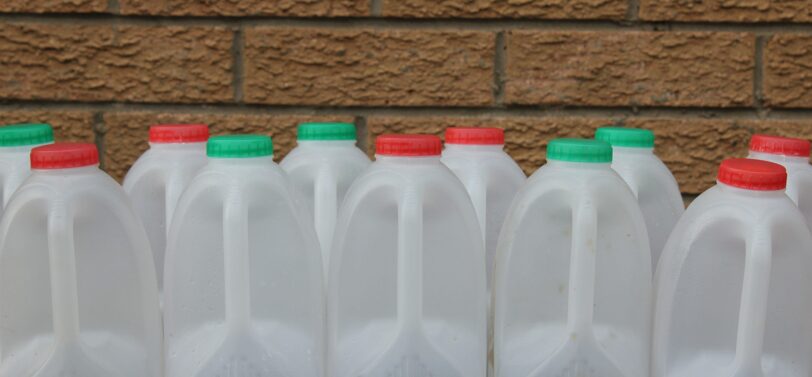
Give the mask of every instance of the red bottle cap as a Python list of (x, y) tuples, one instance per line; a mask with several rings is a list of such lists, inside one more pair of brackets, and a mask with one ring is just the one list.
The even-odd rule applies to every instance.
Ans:
[(766, 161), (760, 160), (736, 158), (723, 161), (719, 169), (718, 176), (718, 181), (725, 184), (739, 188), (758, 191), (767, 191), (782, 190), (786, 188), (787, 178), (787, 173), (785, 168), (781, 165)]
[(31, 169), (62, 169), (73, 168), (96, 165), (99, 163), (99, 156), (97, 148), (94, 144), (84, 143), (57, 143), (33, 148), (30, 155)]
[(503, 145), (505, 140), (504, 135), (504, 130), (499, 128), (473, 127), (449, 127), (445, 133), (445, 140), (447, 144), (483, 145)]
[(805, 157), (810, 157), (810, 141), (802, 139), (757, 134), (752, 136), (750, 143), (750, 151), (771, 154), (788, 156)]
[(410, 157), (431, 156), (436, 156), (441, 155), (442, 143), (439, 137), (431, 135), (396, 134), (377, 136), (376, 143), (376, 154), (391, 156), (406, 156)]
[(187, 143), (206, 142), (209, 137), (209, 130), (207, 125), (201, 124), (162, 124), (151, 126), (149, 132), (149, 141), (152, 143)]

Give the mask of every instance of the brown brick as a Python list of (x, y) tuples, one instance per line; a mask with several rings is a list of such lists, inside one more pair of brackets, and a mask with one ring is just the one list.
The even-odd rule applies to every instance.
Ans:
[(104, 115), (105, 134), (104, 139), (104, 158), (106, 170), (117, 179), (122, 180), (126, 172), (135, 161), (148, 147), (148, 130), (150, 125), (162, 123), (202, 123), (209, 124), (212, 135), (224, 134), (249, 133), (270, 134), (274, 140), (275, 159), (278, 161), (296, 145), (296, 127), (298, 123), (309, 121), (346, 121), (350, 122), (354, 119), (349, 116), (273, 115), (233, 114), (181, 114), (146, 112), (112, 112)]
[(493, 66), (495, 37), (489, 33), (468, 31), (335, 29), (287, 28), (260, 27), (247, 30), (245, 37), (245, 101), (255, 103), (293, 105), (409, 106), (438, 105), (444, 106), (487, 105), (492, 101)]
[(775, 35), (768, 40), (765, 50), (765, 58), (766, 64), (764, 78), (764, 89), (765, 101), (768, 105), (778, 107), (812, 107), (812, 68), (808, 63), (812, 57), (812, 36), (797, 34), (787, 34), (785, 35)]
[(429, 18), (452, 18), (457, 17), (480, 18), (526, 18), (549, 19), (623, 19), (626, 13), (627, 5), (626, 0), (570, 0), (566, 1), (550, 0), (522, 1), (500, 0), (449, 0), (445, 1), (429, 0), (383, 0), (383, 16), (400, 17)]
[(763, 0), (640, 0), (640, 18), (644, 20), (659, 21), (706, 21), (729, 22), (807, 22), (812, 20), (812, 4), (807, 0), (785, 0), (779, 1)]
[(230, 50), (232, 45), (232, 33), (223, 27), (182, 27), (120, 26), (25, 23), (0, 23), (0, 88), (0, 98), (87, 101), (179, 102), (221, 102), (233, 99)]
[(0, 12), (15, 13), (96, 13), (105, 12), (108, 7), (108, 0), (2, 0), (0, 3)]
[(753, 103), (754, 36), (745, 33), (685, 32), (569, 32), (513, 31), (508, 33), (507, 46), (506, 102), (513, 104), (534, 105), (659, 106), (721, 107), (748, 106)]
[(238, 1), (228, 0), (119, 0), (122, 14), (166, 15), (183, 16), (187, 15), (200, 16), (273, 16), (296, 17), (326, 17), (363, 16), (368, 14), (369, 9), (368, 0), (242, 0)]
[(545, 145), (551, 140), (558, 137), (592, 137), (596, 128), (614, 122), (608, 118), (568, 117), (434, 117), (428, 116), (392, 117), (378, 117), (372, 116), (367, 121), (369, 153), (371, 157), (374, 152), (374, 138), (382, 134), (393, 133), (423, 133), (434, 134), (442, 137), (445, 129), (454, 126), (486, 126), (502, 128), (506, 130), (506, 150), (520, 165), (526, 173), (530, 174), (545, 162)]
[(0, 110), (0, 125), (20, 123), (45, 123), (50, 124), (54, 128), (55, 138), (56, 142), (67, 141), (74, 141), (95, 143), (95, 138), (93, 128), (93, 113), (88, 111), (74, 110), (5, 110)]

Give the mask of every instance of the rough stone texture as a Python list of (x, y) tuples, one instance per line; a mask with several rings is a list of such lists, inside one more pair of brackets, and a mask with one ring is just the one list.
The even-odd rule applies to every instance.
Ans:
[(0, 3), (0, 12), (17, 13), (96, 13), (105, 12), (108, 7), (108, 0), (2, 0)]
[(0, 98), (87, 101), (180, 102), (227, 102), (233, 98), (231, 83), (232, 79), (230, 50), (232, 45), (232, 34), (227, 28), (171, 26), (166, 27), (83, 25), (28, 23), (7, 23), (0, 26)]
[(393, 17), (440, 18), (464, 17), (471, 18), (528, 18), (551, 19), (624, 19), (627, 8), (627, 0), (569, 0), (565, 1), (555, 0), (450, 0), (443, 1), (430, 0), (383, 0), (383, 15)]
[(812, 107), (812, 54), (812, 36), (797, 34), (779, 34), (771, 37), (766, 44), (765, 51), (764, 94), (766, 104), (777, 107)]
[(55, 138), (56, 142), (67, 141), (87, 142), (94, 143), (95, 139), (93, 127), (93, 113), (88, 111), (74, 110), (16, 110), (0, 109), (0, 125), (20, 123), (49, 123), (54, 129)]
[(162, 123), (209, 123), (211, 135), (243, 133), (271, 134), (274, 142), (275, 160), (279, 161), (296, 145), (296, 127), (298, 123), (310, 121), (337, 121), (352, 122), (354, 118), (347, 116), (274, 115), (232, 114), (210, 113), (182, 114), (147, 112), (112, 112), (104, 115), (104, 155), (105, 169), (118, 180), (122, 180), (127, 171), (135, 161), (148, 147), (148, 131), (150, 125)]
[(340, 29), (288, 28), (261, 27), (247, 29), (245, 36), (245, 102), (291, 105), (409, 106), (430, 105), (454, 106), (469, 105), (489, 105), (492, 100), (493, 68), (495, 39), (492, 33), (467, 31)]
[(121, 13), (126, 14), (163, 15), (226, 16), (263, 16), (324, 17), (363, 16), (368, 14), (369, 10), (368, 0), (202, 0), (119, 0)]
[(812, 20), (812, 3), (808, 0), (784, 0), (778, 1), (764, 0), (641, 0), (639, 17), (644, 20), (659, 21), (706, 21), (729, 22), (807, 22)]
[(731, 107), (753, 105), (754, 35), (745, 33), (688, 32), (554, 32), (515, 30), (507, 33), (507, 69), (505, 87), (505, 101), (512, 104), (535, 105), (661, 106)]

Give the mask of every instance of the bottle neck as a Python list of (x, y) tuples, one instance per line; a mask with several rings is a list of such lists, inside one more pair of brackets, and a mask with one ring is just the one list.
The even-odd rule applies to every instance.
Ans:
[(788, 156), (784, 155), (750, 151), (748, 157), (750, 158), (768, 161), (777, 163), (782, 164), (809, 164), (809, 157)]
[(594, 163), (574, 162), (555, 160), (548, 160), (546, 165), (551, 167), (568, 169), (585, 170), (598, 171), (603, 170), (607, 170), (611, 169), (611, 163)]
[(79, 176), (96, 174), (102, 171), (95, 165), (91, 165), (89, 166), (85, 166), (72, 168), (56, 169), (32, 169), (32, 174), (44, 176)]
[(462, 144), (451, 144), (445, 143), (445, 151), (452, 152), (464, 152), (468, 153), (477, 152), (503, 152), (505, 146), (500, 144), (496, 145), (484, 145)]
[(717, 184), (720, 190), (727, 194), (746, 198), (750, 199), (757, 198), (763, 198), (765, 199), (778, 198), (786, 195), (784, 190), (753, 190), (736, 187), (722, 182), (717, 181)]
[(356, 140), (297, 140), (297, 146), (305, 148), (319, 148), (336, 147), (353, 148), (356, 144)]
[(233, 168), (238, 167), (243, 167), (264, 166), (268, 164), (273, 164), (273, 156), (265, 156), (261, 157), (237, 158), (216, 158), (208, 157), (208, 164), (212, 166), (220, 166)]
[(414, 166), (428, 166), (438, 164), (440, 164), (440, 156), (398, 156), (384, 155), (376, 154), (376, 162), (387, 164), (409, 165)]
[(619, 156), (634, 155), (640, 156), (647, 155), (654, 155), (654, 148), (627, 147), (613, 147), (613, 155)]
[(158, 151), (195, 151), (206, 148), (206, 142), (184, 143), (157, 143), (149, 142), (150, 149)]

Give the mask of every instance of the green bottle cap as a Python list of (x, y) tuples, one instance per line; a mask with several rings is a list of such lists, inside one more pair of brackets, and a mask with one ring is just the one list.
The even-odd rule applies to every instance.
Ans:
[(246, 135), (228, 135), (211, 137), (207, 143), (207, 156), (213, 158), (250, 158), (270, 156), (273, 154), (273, 144), (270, 136), (244, 134)]
[(587, 139), (562, 138), (553, 140), (548, 144), (547, 151), (547, 159), (570, 162), (593, 163), (608, 163), (612, 162), (612, 149), (611, 145), (603, 141)]
[(327, 141), (350, 140), (356, 140), (356, 128), (354, 124), (350, 123), (328, 122), (323, 122), (319, 123), (303, 123), (298, 126), (298, 140), (305, 141)]
[(10, 147), (34, 145), (53, 143), (54, 139), (52, 127), (48, 124), (29, 123), (25, 124), (17, 124), (0, 126), (0, 147)]
[(614, 147), (652, 148), (654, 147), (654, 143), (655, 137), (653, 132), (646, 129), (614, 127), (603, 127), (598, 129), (595, 135), (595, 139), (607, 142)]

